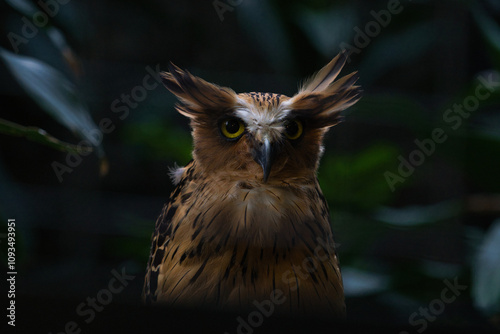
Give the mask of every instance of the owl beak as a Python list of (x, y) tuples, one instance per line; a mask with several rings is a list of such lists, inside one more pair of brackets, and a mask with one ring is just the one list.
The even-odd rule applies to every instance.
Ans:
[(263, 170), (263, 180), (265, 184), (268, 179), (273, 161), (274, 153), (273, 145), (270, 142), (268, 138), (264, 138), (260, 144), (260, 148), (256, 149), (254, 157), (255, 161), (260, 164)]

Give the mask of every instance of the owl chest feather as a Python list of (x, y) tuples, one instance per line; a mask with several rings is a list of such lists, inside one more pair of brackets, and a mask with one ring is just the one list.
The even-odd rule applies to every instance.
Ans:
[(286, 184), (263, 186), (238, 181), (216, 182), (193, 180), (184, 185), (173, 200), (171, 208), (176, 207), (170, 223), (169, 239), (159, 247), (161, 251), (158, 270), (158, 290), (156, 298), (172, 304), (205, 305), (216, 305), (229, 308), (251, 306), (252, 302), (267, 299), (273, 291), (281, 291), (287, 303), (286, 308), (295, 311), (301, 309), (315, 310), (320, 306), (327, 310), (341, 312), (343, 305), (342, 284), (333, 245), (326, 205), (321, 199), (321, 193), (315, 184), (299, 187), (291, 187)]

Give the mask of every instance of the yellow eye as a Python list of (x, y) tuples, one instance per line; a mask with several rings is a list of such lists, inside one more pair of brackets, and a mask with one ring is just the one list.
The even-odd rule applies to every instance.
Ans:
[(302, 123), (298, 120), (289, 120), (285, 125), (285, 134), (288, 139), (293, 140), (297, 139), (302, 135), (303, 131), (303, 127)]
[(242, 121), (232, 118), (223, 121), (220, 125), (220, 130), (223, 135), (224, 136), (229, 139), (236, 139), (242, 135), (245, 130), (245, 127)]

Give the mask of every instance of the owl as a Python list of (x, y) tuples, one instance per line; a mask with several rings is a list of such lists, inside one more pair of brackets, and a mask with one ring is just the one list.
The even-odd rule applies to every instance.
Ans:
[(329, 219), (329, 210), (317, 179), (317, 170), (323, 150), (322, 141), (329, 128), (342, 121), (341, 112), (359, 101), (361, 92), (355, 72), (336, 80), (347, 59), (346, 53), (341, 53), (305, 83), (293, 97), (271, 93), (235, 93), (232, 89), (212, 84), (171, 64), (168, 72), (161, 73), (162, 82), (179, 100), (176, 110), (190, 119), (193, 141), (192, 161), (184, 167), (173, 170), (170, 175), (176, 186), (156, 223), (142, 297), (146, 303), (164, 303), (171, 306), (213, 308), (235, 311), (251, 310), (263, 305), (278, 313), (341, 316), (345, 313), (343, 284)]

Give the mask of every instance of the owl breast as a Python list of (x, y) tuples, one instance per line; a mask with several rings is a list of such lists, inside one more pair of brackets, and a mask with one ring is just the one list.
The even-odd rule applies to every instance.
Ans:
[(170, 207), (165, 210), (165, 216), (170, 218), (169, 237), (163, 244), (158, 244), (158, 249), (152, 258), (153, 263), (163, 263), (150, 275), (157, 276), (158, 288), (155, 300), (177, 305), (216, 306), (232, 310), (251, 308), (254, 300), (258, 301), (267, 300), (272, 292), (282, 292), (287, 304), (283, 310), (287, 312), (311, 313), (322, 312), (342, 314), (344, 306), (341, 279), (333, 244), (326, 203), (316, 182), (292, 186), (286, 183), (264, 184), (254, 181), (240, 181), (227, 178), (198, 177), (193, 165), (185, 169), (177, 189), (172, 195)]
[(238, 230), (239, 237), (244, 237), (249, 240), (260, 246), (271, 246), (278, 235), (280, 239), (289, 239), (296, 229), (302, 230), (304, 221), (314, 220), (314, 215), (311, 209), (303, 204), (308, 191), (299, 191), (295, 188), (284, 186), (280, 187), (274, 186), (265, 186), (261, 185), (254, 187), (248, 183), (244, 182), (235, 184), (231, 193), (233, 194), (226, 204), (225, 208), (232, 207), (232, 211), (231, 216), (240, 218), (233, 222)]

